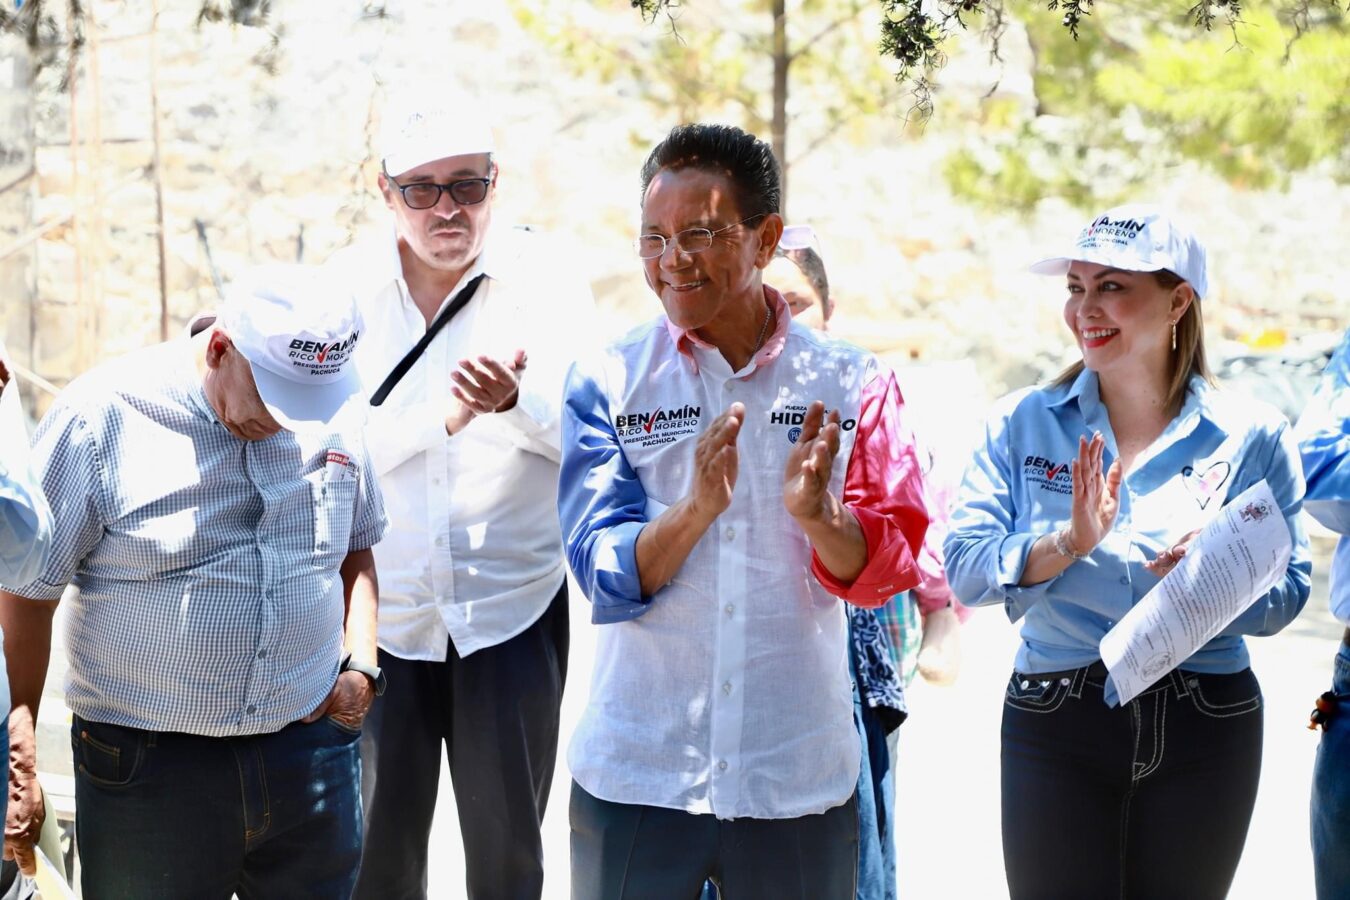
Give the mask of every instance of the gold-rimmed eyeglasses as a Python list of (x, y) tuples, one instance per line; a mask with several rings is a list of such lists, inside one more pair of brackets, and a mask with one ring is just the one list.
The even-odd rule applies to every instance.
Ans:
[(757, 219), (763, 218), (764, 214), (757, 214), (714, 230), (702, 227), (686, 229), (669, 238), (656, 233), (642, 234), (634, 240), (634, 247), (640, 259), (652, 259), (663, 256), (669, 243), (673, 243), (678, 251), (687, 254), (697, 254), (710, 248), (716, 235)]

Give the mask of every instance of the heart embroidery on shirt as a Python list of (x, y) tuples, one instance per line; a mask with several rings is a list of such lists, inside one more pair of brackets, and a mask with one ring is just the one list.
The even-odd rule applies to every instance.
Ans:
[(1206, 508), (1208, 504), (1217, 494), (1219, 490), (1225, 483), (1231, 473), (1231, 466), (1229, 462), (1221, 460), (1211, 465), (1202, 473), (1196, 471), (1193, 467), (1188, 465), (1182, 468), (1183, 482), (1202, 510)]

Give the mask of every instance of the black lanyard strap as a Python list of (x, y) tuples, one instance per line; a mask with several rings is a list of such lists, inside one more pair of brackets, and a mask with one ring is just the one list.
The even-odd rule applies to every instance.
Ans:
[(414, 365), (441, 329), (465, 306), (470, 302), (487, 273), (480, 273), (458, 292), (417, 343), (397, 364), (371, 397), (370, 406), (381, 406), (388, 395)]

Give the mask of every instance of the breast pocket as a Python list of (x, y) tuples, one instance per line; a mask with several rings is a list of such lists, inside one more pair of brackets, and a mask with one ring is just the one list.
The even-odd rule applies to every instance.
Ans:
[(322, 471), (309, 480), (313, 502), (314, 527), (313, 532), (313, 566), (321, 568), (336, 568), (347, 554), (353, 522), (357, 492), (357, 478), (351, 477), (335, 480), (326, 477), (326, 473)]

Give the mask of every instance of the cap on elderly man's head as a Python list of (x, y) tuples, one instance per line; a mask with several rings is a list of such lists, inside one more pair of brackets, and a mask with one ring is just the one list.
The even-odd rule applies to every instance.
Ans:
[(426, 163), (450, 157), (494, 152), (492, 130), (481, 104), (472, 97), (442, 90), (435, 92), (424, 91), (392, 96), (384, 108), (379, 148), (386, 172), (396, 177)]
[(249, 363), (259, 395), (271, 414), (284, 427), (295, 432), (335, 429), (354, 419), (359, 423), (365, 411), (353, 354), (364, 327), (352, 293), (314, 267), (295, 265), (268, 265), (248, 270), (227, 290), (219, 321), (234, 345)]
[(1189, 283), (1199, 298), (1208, 293), (1206, 251), (1191, 230), (1162, 208), (1151, 204), (1128, 204), (1113, 208), (1098, 216), (1081, 231), (1073, 248), (1067, 254), (1039, 261), (1030, 268), (1033, 273), (1053, 275), (1064, 274), (1073, 261), (1090, 262), (1127, 271), (1150, 272), (1169, 270)]

